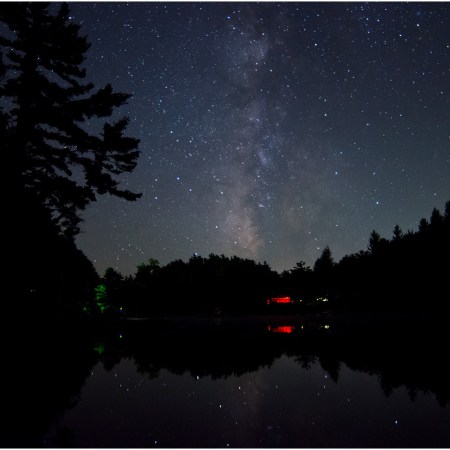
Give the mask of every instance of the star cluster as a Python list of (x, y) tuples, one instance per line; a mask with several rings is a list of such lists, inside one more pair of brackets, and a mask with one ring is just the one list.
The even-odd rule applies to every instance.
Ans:
[(130, 117), (129, 135), (140, 138), (141, 155), (136, 170), (122, 180), (125, 186), (144, 193), (139, 201), (131, 203), (112, 198), (101, 198), (84, 213), (83, 233), (77, 238), (78, 245), (92, 259), (101, 274), (110, 265), (125, 274), (133, 273), (139, 263), (154, 257), (164, 264), (176, 259), (186, 260), (195, 253), (235, 255), (266, 262), (275, 270), (291, 269), (301, 259), (311, 266), (327, 244), (335, 259), (366, 248), (370, 232), (374, 229), (389, 239), (396, 223), (404, 230), (416, 230), (420, 217), (428, 217), (435, 206), (441, 209), (450, 197), (450, 60), (449, 3), (305, 3), (170, 3), (70, 3), (73, 22), (79, 23), (92, 45), (85, 63), (89, 79), (100, 86), (110, 82), (116, 90), (134, 94), (127, 106), (118, 113)]

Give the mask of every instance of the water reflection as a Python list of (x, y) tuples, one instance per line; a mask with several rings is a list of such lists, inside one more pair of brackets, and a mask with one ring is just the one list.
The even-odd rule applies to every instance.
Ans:
[[(98, 363), (98, 359), (92, 350), (92, 339), (75, 326), (68, 323), (38, 324), (21, 321), (16, 323), (2, 324), (0, 340), (2, 360), (2, 369), (0, 373), (0, 382), (2, 413), (2, 422), (0, 428), (0, 446), (5, 447), (42, 447), (44, 436), (50, 425), (61, 418), (66, 411), (74, 407), (79, 401), (81, 391), (94, 366)], [(62, 428), (54, 440), (55, 446), (65, 446), (68, 436)]]
[(296, 328), (292, 325), (274, 326), (268, 325), (268, 331), (274, 333), (291, 334), (295, 329)]
[(144, 447), (157, 446), (180, 447), (271, 447), (349, 447), (384, 446), (429, 447), (450, 445), (449, 409), (447, 333), (441, 323), (422, 321), (352, 321), (327, 317), (313, 320), (276, 318), (270, 319), (200, 319), (127, 322), (105, 329), (93, 329), (61, 327), (31, 336), (17, 331), (4, 356), (2, 387), (5, 409), (9, 411), (1, 443), (9, 447)]

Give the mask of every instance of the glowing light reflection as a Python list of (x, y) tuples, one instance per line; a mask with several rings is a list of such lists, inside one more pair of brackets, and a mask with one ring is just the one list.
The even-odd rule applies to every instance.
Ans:
[(280, 326), (276, 326), (270, 327), (272, 326), (268, 325), (268, 331), (275, 333), (279, 333), (288, 334), (292, 333), (294, 331), (295, 327), (291, 325)]

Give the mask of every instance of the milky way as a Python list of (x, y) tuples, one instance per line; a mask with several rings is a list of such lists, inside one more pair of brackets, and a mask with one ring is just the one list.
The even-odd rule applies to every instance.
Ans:
[(134, 94), (121, 113), (130, 116), (129, 134), (141, 139), (138, 169), (123, 180), (127, 187), (143, 192), (143, 197), (134, 204), (111, 198), (101, 198), (84, 213), (83, 233), (76, 239), (80, 247), (93, 261), (101, 274), (110, 265), (125, 274), (133, 273), (138, 264), (152, 257), (164, 264), (176, 259), (186, 260), (195, 253), (206, 257), (211, 253), (240, 256), (266, 262), (277, 271), (289, 269), (302, 260), (311, 266), (327, 244), (335, 259), (366, 248), (370, 232), (374, 229), (389, 239), (396, 223), (404, 230), (416, 230), (420, 218), (429, 216), (433, 207), (443, 208), (450, 195), (450, 42), (449, 3), (136, 3), (71, 3), (71, 15), (92, 44), (86, 63), (88, 78), (100, 86), (110, 81), (117, 90)]

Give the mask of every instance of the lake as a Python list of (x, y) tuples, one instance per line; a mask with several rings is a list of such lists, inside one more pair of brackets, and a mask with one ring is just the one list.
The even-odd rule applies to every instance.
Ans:
[(307, 447), (450, 447), (450, 391), (448, 385), (448, 331), (443, 320), (419, 318), (327, 317), (279, 317), (214, 319), (200, 318), (148, 321), (129, 321), (108, 325), (62, 325), (9, 332), (9, 344), (4, 344), (4, 370), (2, 376), (2, 389), (9, 413), (2, 431), (5, 446), (28, 447)]

